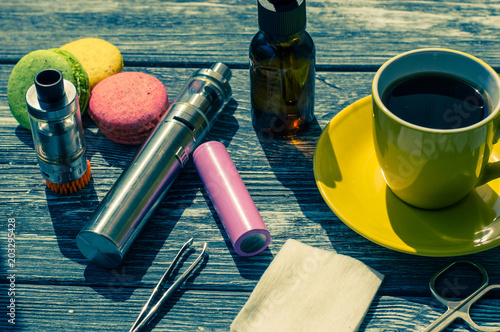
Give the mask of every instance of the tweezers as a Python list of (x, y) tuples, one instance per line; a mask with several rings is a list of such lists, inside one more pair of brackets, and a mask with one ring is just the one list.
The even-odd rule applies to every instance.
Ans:
[[(201, 253), (198, 257), (182, 275), (179, 279), (172, 284), (163, 294), (159, 300), (153, 306), (153, 302), (158, 298), (160, 292), (164, 287), (168, 278), (172, 273), (178, 261), (186, 249), (191, 246), (193, 239), (191, 237), (183, 246), (177, 254), (173, 261), (154, 289), (150, 297), (142, 309), (142, 310), (129, 332), (138, 332), (154, 318), (158, 310), (175, 292), (183, 282), (187, 279), (190, 274), (204, 257), (208, 246), (207, 242), (205, 242)], [(151, 305), (152, 307), (148, 312)]]

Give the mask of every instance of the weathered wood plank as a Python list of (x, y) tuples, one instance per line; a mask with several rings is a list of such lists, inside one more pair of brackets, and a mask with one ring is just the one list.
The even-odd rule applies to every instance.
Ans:
[[(16, 326), (9, 326), (5, 320), (0, 320), (0, 327), (10, 327), (14, 331), (125, 331), (131, 326), (151, 292), (152, 288), (131, 290), (121, 287), (80, 287), (27, 285), (19, 284), (17, 288)], [(159, 313), (152, 323), (155, 331), (228, 331), (231, 323), (249, 296), (249, 292), (217, 292), (181, 289)], [(420, 331), (446, 311), (436, 302), (428, 298), (408, 297), (376, 296), (361, 326), (361, 331)], [(488, 299), (481, 306), (483, 315), (475, 315), (477, 322), (483, 324), (500, 321), (500, 313), (497, 309), (500, 304), (499, 300)], [(468, 331), (465, 325), (458, 321), (450, 326), (449, 331)], [(0, 303), (3, 303), (4, 294), (0, 294)]]
[[(142, 65), (196, 66), (200, 63), (221, 61), (242, 67), (248, 64), (248, 48), (252, 37), (258, 29), (255, 0), (167, 2), (159, 0), (144, 0), (129, 2), (112, 2), (105, 0), (95, 0), (82, 5), (78, 2), (64, 2), (45, 0), (35, 2), (9, 0), (0, 2), (0, 62), (14, 63), (25, 54), (38, 48), (53, 48), (82, 37), (99, 37), (114, 43), (123, 52), (126, 63)], [(404, 1), (372, 0), (355, 1), (345, 0), (311, 0), (307, 2), (308, 12), (308, 30), (316, 42), (319, 68), (336, 68), (340, 66), (368, 67), (378, 66), (390, 57), (407, 50), (423, 47), (443, 47), (459, 49), (482, 58), (493, 66), (500, 66), (500, 47), (497, 41), (500, 36), (500, 4), (495, 1), (472, 1), (452, 2), (425, 0)]]

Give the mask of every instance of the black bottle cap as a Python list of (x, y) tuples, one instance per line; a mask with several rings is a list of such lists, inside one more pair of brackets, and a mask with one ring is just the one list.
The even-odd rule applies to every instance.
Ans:
[(60, 100), (65, 96), (64, 87), (63, 76), (61, 72), (57, 70), (53, 69), (47, 69), (39, 72), (35, 77), (35, 87), (37, 92), (38, 98), (41, 102), (47, 103), (51, 103), (56, 102)]
[(289, 36), (299, 32), (305, 28), (306, 24), (306, 9), (305, 0), (258, 0), (258, 20), (260, 29), (265, 32), (277, 36)]

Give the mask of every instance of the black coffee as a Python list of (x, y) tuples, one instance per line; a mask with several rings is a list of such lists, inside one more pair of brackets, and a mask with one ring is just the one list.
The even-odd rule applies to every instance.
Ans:
[(391, 112), (398, 117), (410, 123), (424, 127), (438, 129), (453, 129), (470, 126), (482, 120), (489, 115), (490, 103), (487, 95), (469, 84), (456, 78), (439, 74), (428, 73), (409, 77), (396, 82), (385, 91), (382, 97), (382, 101)]

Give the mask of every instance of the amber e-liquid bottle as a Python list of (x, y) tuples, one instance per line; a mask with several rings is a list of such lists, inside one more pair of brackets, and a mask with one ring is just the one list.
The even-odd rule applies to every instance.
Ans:
[(258, 0), (258, 19), (260, 31), (255, 35), (250, 45), (250, 83), (252, 116), (253, 126), (259, 136), (269, 138), (283, 138), (295, 136), (307, 128), (314, 118), (315, 70), (315, 48), (312, 38), (305, 30), (306, 24), (306, 0)]

